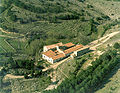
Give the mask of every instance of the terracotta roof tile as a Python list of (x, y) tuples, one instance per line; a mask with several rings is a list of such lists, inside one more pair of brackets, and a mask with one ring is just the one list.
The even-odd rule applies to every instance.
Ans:
[(61, 43), (63, 42), (51, 45), (45, 46), (46, 47), (49, 49), (56, 48), (54, 47), (64, 45)]
[(48, 51), (44, 52), (43, 53), (43, 54), (49, 57), (55, 56), (57, 54), (51, 50)]
[(79, 45), (77, 45), (64, 51), (65, 54), (67, 54), (77, 50), (83, 47), (83, 45), (81, 44)]
[[(63, 51), (64, 53), (58, 53), (57, 50), (56, 51), (49, 50), (45, 52), (43, 54), (49, 57), (49, 58), (52, 58), (54, 60), (65, 57), (65, 54), (71, 53), (70, 53), (80, 49), (83, 48), (83, 45), (82, 44), (74, 46), (74, 44), (70, 43), (65, 44), (65, 45), (70, 47), (70, 46), (74, 46), (75, 46), (64, 51)], [(57, 45), (62, 45), (62, 43), (57, 43), (58, 44), (50, 45), (50, 47), (48, 46), (50, 48)], [(65, 53), (65, 54), (64, 54)]]
[(87, 45), (77, 50), (78, 51), (80, 51), (91, 47)]
[(76, 45), (74, 44), (70, 42), (70, 43), (63, 44), (65, 45), (63, 46), (70, 47)]
[(58, 55), (52, 57), (53, 60), (59, 59), (64, 57), (66, 56), (62, 53)]
[(48, 57), (53, 59), (54, 60), (65, 57), (65, 55), (63, 53), (57, 54), (51, 50), (48, 51), (43, 53), (44, 55), (48, 56)]

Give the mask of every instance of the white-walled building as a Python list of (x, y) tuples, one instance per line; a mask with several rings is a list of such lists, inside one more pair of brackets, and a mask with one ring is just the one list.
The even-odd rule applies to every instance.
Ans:
[[(83, 46), (82, 44), (78, 45), (76, 45), (72, 43), (62, 44), (63, 43), (59, 43), (55, 44), (46, 46), (44, 46), (42, 56), (43, 59), (48, 61), (49, 62), (53, 64), (54, 63), (64, 59), (65, 58), (71, 55), (72, 54), (73, 56), (73, 53), (76, 57), (77, 56), (79, 52), (81, 53), (85, 53), (84, 49), (85, 50), (87, 50), (85, 51), (89, 50), (89, 46)], [(82, 52), (80, 52), (81, 50)]]
[(51, 45), (45, 46), (43, 48), (43, 52), (45, 52), (51, 49), (56, 48), (56, 46), (60, 46), (64, 44), (61, 43), (63, 42)]

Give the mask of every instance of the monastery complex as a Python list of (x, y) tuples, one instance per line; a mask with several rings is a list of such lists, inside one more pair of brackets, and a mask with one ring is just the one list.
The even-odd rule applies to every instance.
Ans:
[(82, 55), (87, 52), (88, 52), (89, 48), (89, 46), (84, 46), (81, 44), (76, 45), (70, 42), (71, 43), (62, 44), (64, 43), (59, 43), (51, 45), (45, 46), (43, 48), (42, 58), (45, 60), (46, 60), (51, 63), (54, 64), (52, 63), (58, 62), (70, 56), (73, 57), (77, 56)]

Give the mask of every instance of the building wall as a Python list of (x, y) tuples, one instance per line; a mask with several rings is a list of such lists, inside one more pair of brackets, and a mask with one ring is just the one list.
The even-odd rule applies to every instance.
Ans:
[(62, 57), (62, 58), (57, 59), (52, 62), (54, 63), (58, 62), (64, 59), (66, 57)]
[(43, 48), (43, 52), (49, 51), (48, 50), (48, 49), (45, 45)]
[(73, 52), (66, 54), (67, 57), (71, 55)]
[(43, 59), (48, 61), (49, 62), (53, 64), (54, 63), (52, 58), (50, 58), (47, 56), (43, 54), (42, 53), (42, 57)]
[(80, 56), (88, 52), (89, 50), (89, 48), (84, 49), (79, 51), (76, 51), (74, 52), (76, 56)]

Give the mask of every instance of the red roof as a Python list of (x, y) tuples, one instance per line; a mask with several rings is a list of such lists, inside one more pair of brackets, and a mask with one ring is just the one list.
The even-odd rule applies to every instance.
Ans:
[(70, 42), (70, 43), (63, 44), (65, 45), (63, 46), (70, 47), (71, 47), (75, 45), (76, 44), (74, 44)]
[(77, 50), (83, 47), (83, 45), (81, 44), (79, 45), (77, 45), (64, 51), (65, 54), (67, 54)]
[(51, 50), (48, 51), (43, 53), (44, 55), (48, 56), (48, 57), (53, 59), (54, 60), (65, 57), (66, 56), (62, 53), (56, 54), (58, 53), (56, 53)]
[(52, 57), (53, 60), (59, 59), (64, 57), (66, 56), (62, 53), (60, 53), (60, 54)]
[(56, 48), (54, 47), (64, 45), (61, 43), (63, 42), (51, 45), (45, 46), (46, 47), (49, 49)]
[(43, 54), (49, 57), (55, 56), (57, 54), (51, 50), (49, 50), (43, 53)]
[[(81, 44), (80, 45), (76, 45), (75, 47), (74, 44), (71, 43), (64, 44), (65, 46), (67, 46), (67, 47), (71, 47), (71, 48), (70, 48), (64, 51), (63, 51), (64, 53), (60, 53), (60, 52), (58, 52), (57, 50), (56, 51), (49, 50), (43, 53), (44, 55), (48, 56), (49, 58), (52, 58), (53, 60), (59, 59), (65, 57), (65, 54), (69, 54), (70, 53), (80, 49), (83, 48), (83, 45)], [(62, 43), (58, 43), (53, 45), (45, 46), (49, 48), (56, 47), (56, 45), (59, 45), (60, 46), (63, 45)], [(74, 46), (74, 47), (71, 47), (71, 46)], [(64, 53), (66, 53), (64, 54)]]

